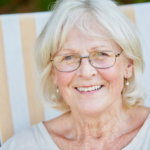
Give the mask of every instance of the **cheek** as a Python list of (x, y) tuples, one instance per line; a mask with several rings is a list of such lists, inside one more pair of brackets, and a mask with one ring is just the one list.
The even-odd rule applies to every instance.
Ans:
[(59, 87), (67, 85), (71, 82), (72, 76), (70, 73), (59, 72), (58, 74), (57, 72), (57, 84)]
[(124, 84), (124, 82), (123, 71), (120, 66), (116, 65), (115, 66), (107, 69), (102, 70), (101, 73), (102, 78), (106, 81), (107, 81), (107, 84), (109, 89), (113, 94), (117, 94), (119, 92), (120, 94), (123, 88)]
[(70, 106), (72, 105), (72, 101), (69, 100), (73, 98), (71, 97), (75, 97), (73, 95), (72, 88), (71, 84), (75, 76), (74, 72), (66, 73), (62, 72), (58, 72), (57, 75), (57, 84), (59, 88), (59, 91), (61, 94), (66, 103)]
[(62, 72), (58, 72), (57, 70), (56, 74), (57, 80), (57, 84), (59, 88), (59, 90), (62, 95), (63, 96), (70, 93), (67, 92), (70, 92), (70, 86), (69, 86), (71, 83), (74, 77), (74, 73), (72, 72), (68, 73)]

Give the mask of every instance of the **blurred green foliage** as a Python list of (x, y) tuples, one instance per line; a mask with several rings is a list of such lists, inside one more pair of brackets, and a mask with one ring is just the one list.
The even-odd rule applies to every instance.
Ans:
[(10, 2), (10, 0), (0, 0), (0, 6), (3, 6)]
[(40, 11), (46, 11), (50, 9), (52, 7), (56, 0), (39, 0), (38, 4), (37, 8), (38, 7)]
[(120, 4), (128, 4), (139, 3), (150, 2), (150, 0), (115, 0)]
[[(0, 0), (0, 14), (17, 13), (23, 13), (32, 12), (45, 11), (50, 10), (51, 6), (52, 7), (56, 0)], [(128, 4), (137, 3), (150, 2), (150, 0), (115, 0), (120, 4)]]

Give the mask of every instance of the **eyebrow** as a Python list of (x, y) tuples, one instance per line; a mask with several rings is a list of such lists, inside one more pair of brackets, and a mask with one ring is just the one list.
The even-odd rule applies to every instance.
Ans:
[(62, 51), (75, 51), (75, 49), (65, 48), (65, 49), (60, 50)]
[[(68, 52), (69, 50), (70, 54), (76, 52), (76, 49), (74, 48), (65, 48), (63, 49), (56, 54), (58, 54), (60, 52)], [(101, 48), (107, 48), (107, 46), (103, 44), (104, 45), (100, 45), (93, 47), (90, 49), (91, 51)], [(78, 48), (77, 50), (79, 50)], [(107, 49), (105, 49), (105, 50), (106, 50)]]
[(68, 52), (73, 53), (77, 51), (75, 49), (65, 48), (66, 49), (62, 49), (62, 50), (58, 52), (58, 54), (62, 52)]

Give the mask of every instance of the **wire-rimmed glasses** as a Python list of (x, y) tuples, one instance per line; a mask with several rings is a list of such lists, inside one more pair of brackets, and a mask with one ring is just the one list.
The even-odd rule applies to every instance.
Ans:
[(112, 51), (107, 51), (108, 50), (104, 51), (100, 51), (92, 52), (88, 55), (90, 56), (80, 56), (76, 54), (71, 54), (59, 55), (55, 56), (53, 60), (50, 61), (54, 64), (54, 65), (57, 70), (61, 72), (70, 72), (76, 70), (80, 67), (82, 59), (84, 58), (88, 58), (89, 59), (89, 63), (95, 68), (102, 69), (110, 68), (111, 67), (115, 64), (116, 60), (116, 58), (120, 56), (123, 50), (120, 53), (116, 54), (116, 53)]

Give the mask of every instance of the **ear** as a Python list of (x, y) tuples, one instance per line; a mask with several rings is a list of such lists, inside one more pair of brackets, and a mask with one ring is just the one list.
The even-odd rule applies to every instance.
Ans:
[(133, 60), (128, 60), (127, 65), (125, 71), (124, 78), (130, 78), (131, 77), (133, 73), (133, 69), (134, 65), (133, 64)]
[(53, 66), (52, 72), (52, 76), (53, 82), (56, 86), (57, 84), (57, 79), (56, 70)]

